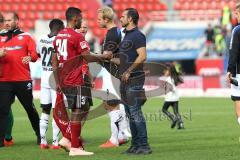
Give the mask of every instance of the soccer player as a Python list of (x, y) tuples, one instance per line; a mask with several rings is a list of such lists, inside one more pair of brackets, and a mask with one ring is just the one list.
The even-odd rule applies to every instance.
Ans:
[[(238, 25), (233, 29), (232, 34), (229, 50), (229, 59), (227, 71), (227, 75), (226, 77), (228, 82), (234, 83), (233, 82), (233, 80), (237, 81), (238, 84), (231, 84), (231, 98), (234, 102), (237, 119), (237, 120), (240, 125), (240, 87), (239, 89), (240, 81), (240, 58), (239, 56), (240, 52), (239, 48), (240, 44), (240, 37), (239, 39), (240, 33), (240, 25)], [(239, 2), (236, 6), (235, 13), (239, 24), (240, 22), (240, 4)]]
[[(110, 139), (106, 142), (99, 147), (103, 148), (109, 148), (116, 147), (127, 142), (129, 133), (125, 134), (125, 132), (129, 132), (127, 130), (127, 123), (126, 115), (124, 109), (120, 109), (120, 105), (124, 106), (121, 104), (119, 99), (109, 99), (106, 103), (105, 108), (108, 112), (109, 118), (110, 116), (111, 135)], [(105, 28), (108, 30), (103, 44), (103, 52), (106, 51), (111, 51), (113, 54), (113, 58), (117, 56), (119, 45), (121, 41), (121, 31), (116, 25), (114, 22), (114, 13), (111, 7), (104, 7), (98, 10), (98, 21), (99, 25), (101, 28)], [(115, 77), (118, 71), (118, 66), (108, 61), (106, 61), (101, 65), (109, 70), (107, 71), (104, 67), (102, 71), (103, 73), (103, 90), (108, 94), (109, 92), (117, 96), (117, 92), (115, 90), (119, 88), (119, 83), (113, 83), (113, 81), (118, 81)], [(110, 73), (114, 74), (113, 75), (112, 77)], [(114, 68), (116, 69), (114, 70), (110, 70)], [(118, 96), (115, 97), (119, 97), (119, 94)]]
[(30, 75), (29, 62), (35, 62), (38, 58), (36, 51), (36, 46), (34, 41), (30, 34), (24, 32), (20, 30), (18, 26), (19, 22), (19, 18), (17, 14), (13, 12), (9, 12), (8, 14), (4, 15), (4, 24), (7, 32), (0, 35), (0, 49), (5, 55), (0, 58), (0, 63), (2, 66), (2, 71), (0, 77), (0, 92), (1, 90), (0, 99), (0, 125), (1, 123), (0, 132), (0, 146), (3, 146), (3, 142), (7, 127), (7, 119), (11, 106), (11, 105), (15, 98), (16, 95), (23, 106), (28, 115), (29, 119), (37, 137), (37, 144), (41, 143), (40, 142), (39, 119), (38, 114), (33, 103), (32, 86), (32, 81)]
[[(49, 148), (48, 143), (47, 145), (46, 133), (48, 129), (49, 118), (52, 107), (54, 110), (56, 98), (56, 93), (55, 89), (51, 88), (50, 84), (50, 77), (52, 73), (52, 65), (51, 61), (54, 50), (53, 46), (53, 42), (58, 32), (64, 28), (64, 23), (59, 19), (54, 19), (49, 22), (50, 33), (46, 35), (41, 36), (38, 41), (37, 46), (37, 51), (41, 58), (42, 65), (41, 86), (41, 91), (40, 100), (42, 111), (42, 113), (40, 119), (40, 126), (41, 142), (40, 147), (41, 149), (45, 149)], [(49, 147), (52, 149), (59, 149), (60, 147), (58, 144), (58, 136), (60, 131), (54, 119), (53, 119), (52, 123), (53, 137), (52, 145)]]
[[(90, 55), (89, 52), (88, 44), (80, 33), (77, 33), (75, 30), (81, 26), (81, 11), (77, 8), (71, 7), (66, 11), (66, 15), (68, 27), (61, 31), (56, 38), (54, 47), (57, 54), (54, 54), (52, 62), (54, 73), (55, 80), (58, 87), (57, 98), (56, 105), (54, 113), (54, 118), (64, 137), (59, 141), (59, 145), (63, 147), (65, 150), (70, 151), (69, 156), (84, 155), (92, 155), (92, 152), (87, 152), (83, 150), (82, 140), (78, 139), (80, 134), (81, 128), (81, 124), (86, 118), (89, 108), (91, 104), (91, 91), (86, 79), (89, 76), (86, 73), (87, 62), (101, 62), (106, 59), (110, 59), (113, 54), (105, 52), (106, 53), (102, 55)], [(68, 106), (72, 111), (70, 123), (63, 101), (63, 97), (61, 89), (67, 98)]]
[(59, 143), (62, 146), (66, 148), (70, 148), (69, 156), (88, 155), (93, 155), (93, 152), (89, 152), (85, 151), (81, 142), (79, 139), (81, 131), (81, 108), (87, 103), (86, 99), (82, 99), (81, 95), (84, 91), (81, 87), (83, 84), (83, 80), (84, 78), (82, 72), (82, 68), (83, 60), (80, 59), (73, 62), (68, 63), (68, 60), (72, 60), (82, 54), (89, 54), (88, 44), (85, 40), (83, 36), (75, 31), (75, 29), (80, 28), (82, 19), (81, 10), (77, 8), (73, 7), (69, 7), (66, 12), (67, 27), (58, 33), (53, 43), (54, 44), (54, 48), (57, 54), (54, 54), (53, 58), (53, 65), (58, 64), (52, 69), (56, 70), (56, 67), (62, 67), (61, 77), (57, 75), (58, 73), (55, 72), (55, 79), (57, 84), (58, 90), (61, 89), (67, 98), (68, 106), (72, 111), (71, 113), (70, 124), (70, 129), (71, 133), (67, 132), (69, 134), (64, 133), (63, 138)]

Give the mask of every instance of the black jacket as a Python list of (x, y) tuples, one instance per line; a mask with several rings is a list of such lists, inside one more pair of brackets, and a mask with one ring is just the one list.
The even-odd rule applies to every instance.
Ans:
[(227, 71), (231, 73), (235, 78), (236, 74), (240, 74), (240, 25), (239, 25), (235, 27), (232, 32), (232, 35), (230, 43), (229, 52), (230, 55), (229, 56), (228, 68)]

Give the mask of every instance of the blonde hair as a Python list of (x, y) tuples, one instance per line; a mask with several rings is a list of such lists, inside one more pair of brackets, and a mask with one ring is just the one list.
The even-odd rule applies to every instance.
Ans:
[(103, 7), (99, 9), (98, 8), (98, 13), (102, 13), (102, 18), (105, 19), (109, 19), (111, 21), (115, 20), (114, 19), (114, 15), (115, 17), (113, 9), (107, 6), (105, 6)]
[(236, 10), (239, 9), (240, 9), (240, 2), (236, 4)]

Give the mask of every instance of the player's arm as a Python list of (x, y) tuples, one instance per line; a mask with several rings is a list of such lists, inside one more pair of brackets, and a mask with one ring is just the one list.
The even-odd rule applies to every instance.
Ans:
[(123, 73), (122, 77), (122, 81), (128, 81), (128, 79), (130, 76), (131, 72), (135, 69), (146, 60), (147, 56), (146, 51), (146, 41), (145, 36), (141, 35), (138, 37), (136, 37), (135, 46), (138, 56), (136, 59), (128, 69)]
[(27, 64), (30, 62), (36, 62), (38, 58), (38, 55), (36, 51), (36, 44), (34, 40), (30, 37), (29, 37), (27, 42), (28, 46), (28, 51), (27, 49), (28, 55), (22, 58), (22, 63)]
[(236, 70), (236, 66), (238, 58), (240, 51), (239, 45), (240, 47), (239, 32), (237, 31), (233, 32), (230, 45), (229, 50), (229, 59), (227, 71), (227, 77), (226, 77), (228, 82), (230, 82), (230, 80), (232, 77), (233, 75), (235, 78)]
[(59, 61), (58, 60), (57, 53), (53, 53), (52, 58), (52, 62), (51, 60), (52, 64), (53, 72), (55, 80), (56, 86), (58, 87), (56, 87), (58, 91), (60, 88), (58, 74)]
[(82, 53), (80, 56), (81, 57), (89, 63), (92, 62), (103, 62), (105, 60), (110, 60), (112, 58), (112, 54), (111, 52), (107, 52), (104, 54), (89, 54), (89, 51), (87, 50), (83, 52)]
[(120, 65), (120, 58), (113, 58), (109, 61), (117, 65)]
[(6, 55), (6, 49), (4, 48), (0, 48), (0, 58)]

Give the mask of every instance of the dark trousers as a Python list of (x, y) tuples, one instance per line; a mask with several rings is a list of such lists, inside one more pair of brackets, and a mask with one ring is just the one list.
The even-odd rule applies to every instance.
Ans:
[[(181, 117), (179, 113), (178, 101), (171, 102), (165, 101), (162, 109), (163, 113), (165, 113), (168, 117), (169, 119), (170, 117), (171, 121), (175, 121), (176, 120), (180, 122), (182, 122)], [(172, 106), (174, 114), (174, 115), (168, 111), (168, 109), (171, 105)]]
[(124, 104), (126, 113), (129, 118), (130, 128), (132, 136), (132, 140), (131, 145), (137, 147), (141, 147), (148, 146), (148, 140), (146, 124), (144, 116), (142, 110), (142, 106), (146, 100), (142, 95), (144, 91), (143, 86), (144, 82), (144, 78), (140, 78), (142, 79), (134, 80), (129, 80), (127, 83), (121, 82), (120, 88), (121, 96), (122, 100)]
[(39, 122), (39, 116), (37, 111), (33, 103), (32, 86), (32, 82), (30, 81), (23, 81), (19, 82), (0, 82), (0, 93), (1, 91), (0, 98), (0, 146), (4, 144), (3, 143), (4, 138), (7, 128), (8, 119), (8, 115), (10, 111), (11, 105), (15, 98), (16, 95), (17, 97), (27, 113), (29, 119), (34, 130), (36, 135), (38, 136), (40, 135)]

